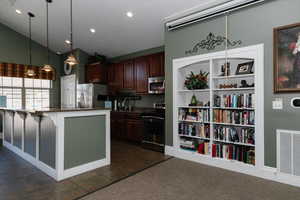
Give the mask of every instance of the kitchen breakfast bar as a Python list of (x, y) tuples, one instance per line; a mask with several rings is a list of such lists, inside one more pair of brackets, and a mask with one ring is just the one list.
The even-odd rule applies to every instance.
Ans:
[(1, 109), (3, 117), (3, 146), (7, 148), (32, 164), (53, 178), (58, 181), (110, 164), (110, 110), (104, 109), (52, 109), (35, 111), (6, 109)]

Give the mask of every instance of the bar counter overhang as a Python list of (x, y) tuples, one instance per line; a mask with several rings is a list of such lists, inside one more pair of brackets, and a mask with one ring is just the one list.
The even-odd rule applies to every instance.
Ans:
[(60, 181), (91, 170), (110, 164), (110, 110), (101, 108), (97, 109), (49, 109), (36, 111), (24, 110), (1, 109), (3, 117), (3, 146), (7, 148), (32, 164), (56, 180)]

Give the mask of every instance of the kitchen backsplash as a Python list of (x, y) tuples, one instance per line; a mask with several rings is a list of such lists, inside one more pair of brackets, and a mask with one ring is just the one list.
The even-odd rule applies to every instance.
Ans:
[(153, 103), (165, 102), (164, 101), (164, 95), (142, 95), (142, 99), (140, 100), (135, 101), (134, 104), (135, 107), (145, 107), (145, 108), (149, 107), (153, 107)]

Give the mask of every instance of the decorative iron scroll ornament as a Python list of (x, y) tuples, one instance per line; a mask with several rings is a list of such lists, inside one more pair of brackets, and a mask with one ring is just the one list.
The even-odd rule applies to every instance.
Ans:
[(212, 33), (209, 33), (205, 40), (203, 40), (195, 45), (192, 50), (189, 50), (184, 53), (189, 54), (197, 53), (200, 49), (212, 50), (216, 48), (218, 46), (222, 45), (226, 45), (226, 40), (228, 46), (232, 46), (241, 45), (242, 43), (242, 41), (241, 40), (235, 41), (231, 41), (225, 37), (223, 36), (216, 36)]

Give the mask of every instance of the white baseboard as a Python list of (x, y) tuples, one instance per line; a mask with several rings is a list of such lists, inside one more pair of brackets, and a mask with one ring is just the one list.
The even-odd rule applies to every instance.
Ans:
[(107, 159), (104, 159), (100, 160), (92, 162), (82, 165), (78, 167), (75, 167), (70, 169), (64, 170), (63, 175), (62, 177), (58, 177), (58, 181), (60, 181), (74, 176), (77, 175), (93, 170), (110, 164)]
[(217, 159), (213, 159), (207, 156), (202, 156), (197, 153), (189, 152), (178, 150), (171, 146), (165, 146), (165, 154), (171, 156), (185, 160), (187, 160), (203, 164), (228, 170), (235, 172), (249, 175), (269, 180), (286, 184), (298, 187), (300, 187), (300, 177), (287, 174), (278, 173), (276, 168), (274, 168), (266, 166), (265, 165), (263, 169), (259, 169), (258, 167), (242, 164), (244, 163), (239, 163), (235, 161), (230, 161)]

